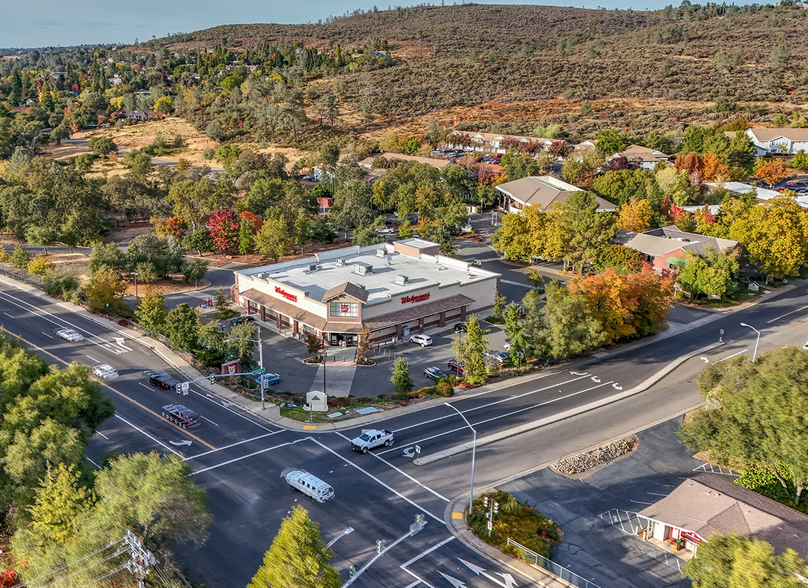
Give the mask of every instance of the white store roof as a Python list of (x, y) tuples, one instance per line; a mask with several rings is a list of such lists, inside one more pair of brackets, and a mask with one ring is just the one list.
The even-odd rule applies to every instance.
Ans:
[[(347, 282), (363, 287), (368, 295), (367, 306), (389, 301), (392, 297), (433, 286), (444, 287), (452, 284), (481, 282), (501, 275), (475, 267), (463, 261), (440, 255), (428, 255), (421, 252), (419, 258), (396, 252), (391, 242), (359, 248), (351, 247), (325, 252), (312, 257), (235, 272), (242, 276), (263, 280), (270, 280), (305, 293), (311, 299), (321, 303), (326, 292)], [(435, 248), (434, 243), (418, 239), (409, 239), (400, 243), (416, 250)], [(370, 266), (371, 270), (362, 274), (357, 272), (357, 266)], [(406, 284), (398, 276), (407, 276)], [(496, 287), (488, 283), (487, 287)]]

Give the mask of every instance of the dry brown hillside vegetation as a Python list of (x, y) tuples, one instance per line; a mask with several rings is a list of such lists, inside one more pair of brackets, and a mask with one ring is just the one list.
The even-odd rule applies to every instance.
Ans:
[(245, 47), (276, 39), (306, 39), (311, 45), (326, 41), (349, 44), (377, 35), (388, 39), (396, 64), (392, 67), (343, 75), (347, 94), (370, 96), (378, 114), (418, 115), (455, 106), (468, 106), (493, 101), (506, 103), (549, 99), (561, 96), (568, 99), (643, 98), (695, 101), (805, 102), (808, 98), (808, 72), (804, 58), (808, 50), (808, 37), (804, 34), (807, 11), (792, 7), (701, 7), (694, 5), (649, 12), (538, 6), (497, 6), (468, 4), (456, 6), (426, 6), (365, 13), (311, 25), (283, 25), (261, 24), (221, 26), (164, 40), (165, 44), (181, 42), (185, 47), (221, 42), (234, 47)]

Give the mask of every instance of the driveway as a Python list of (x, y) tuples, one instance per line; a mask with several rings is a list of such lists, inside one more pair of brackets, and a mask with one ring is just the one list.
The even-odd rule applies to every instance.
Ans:
[(639, 446), (632, 454), (583, 477), (572, 479), (558, 475), (547, 468), (498, 488), (512, 494), (519, 500), (537, 508), (545, 516), (558, 523), (564, 533), (564, 541), (552, 554), (553, 560), (603, 588), (628, 588), (690, 587), (690, 582), (681, 578), (678, 571), (646, 555), (653, 545), (633, 536), (627, 535), (600, 517), (613, 509), (638, 512), (665, 496), (684, 480), (703, 470), (693, 471), (705, 464), (692, 458), (678, 439), (677, 430), (681, 421), (680, 417), (638, 433)]

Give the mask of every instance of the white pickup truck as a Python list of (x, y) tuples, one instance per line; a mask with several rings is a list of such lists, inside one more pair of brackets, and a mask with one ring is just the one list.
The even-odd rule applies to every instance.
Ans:
[(381, 446), (390, 446), (394, 440), (394, 436), (392, 431), (386, 430), (367, 429), (362, 431), (361, 435), (351, 441), (351, 446), (354, 451), (359, 451), (363, 453), (367, 453), (371, 449)]

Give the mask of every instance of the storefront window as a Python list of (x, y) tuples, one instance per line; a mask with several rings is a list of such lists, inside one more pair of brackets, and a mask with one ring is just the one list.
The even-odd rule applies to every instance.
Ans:
[(335, 302), (330, 302), (330, 317), (359, 317), (359, 303)]

